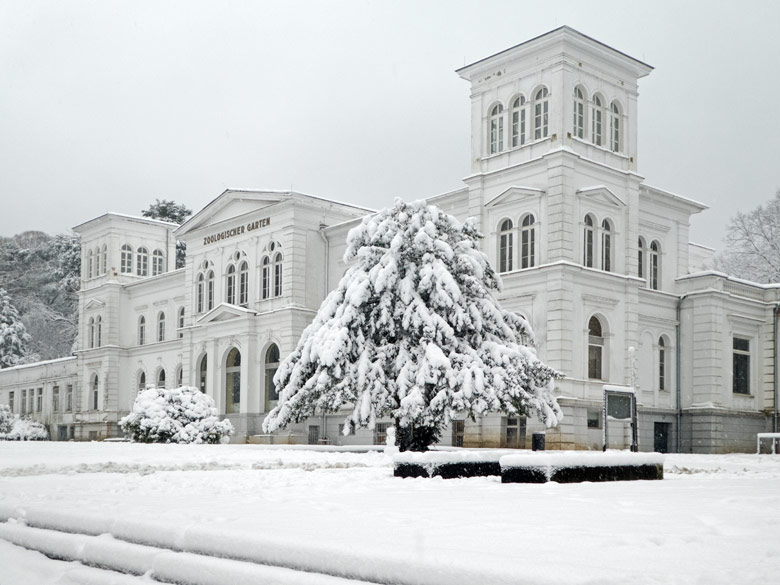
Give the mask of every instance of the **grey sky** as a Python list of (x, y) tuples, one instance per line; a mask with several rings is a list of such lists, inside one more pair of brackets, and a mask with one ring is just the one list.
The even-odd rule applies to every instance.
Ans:
[(780, 119), (777, 102), (780, 73), (780, 3), (774, 2), (416, 2), (99, 2), (4, 0), (0, 8), (0, 235), (32, 229), (58, 233), (107, 210), (136, 214), (156, 198), (174, 199), (197, 210), (228, 187), (289, 189), (379, 208), (397, 197), (418, 198), (458, 188), (469, 170), (469, 87), (453, 70), (565, 23), (657, 68), (640, 82), (639, 169), (647, 183), (708, 204), (712, 209), (694, 218), (691, 238), (699, 243), (718, 247), (728, 217), (768, 200), (780, 185)]

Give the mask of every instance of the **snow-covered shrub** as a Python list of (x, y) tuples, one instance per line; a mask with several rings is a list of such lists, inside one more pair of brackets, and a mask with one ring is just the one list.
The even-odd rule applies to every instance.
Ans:
[(462, 224), (457, 219), (422, 201), (407, 204), (397, 199), (395, 206), (366, 219), (349, 233), (344, 261), (351, 266), (322, 304), (312, 324), (304, 331), (296, 349), (280, 366), (274, 379), (281, 399), (262, 424), (266, 433), (321, 412), (335, 412), (348, 405), (352, 410), (343, 427), (373, 427), (379, 417), (392, 417), (396, 427), (397, 444), (401, 450), (424, 450), (437, 440), (456, 412), (474, 417), (498, 410), (513, 415), (535, 414), (550, 427), (563, 417), (552, 391), (552, 381), (561, 375), (539, 361), (529, 342), (534, 336), (529, 324), (522, 317), (502, 309), (492, 292), (501, 288), (501, 281), (476, 243), (482, 236), (471, 219)]
[(10, 432), (14, 421), (14, 416), (10, 409), (9, 405), (0, 405), (0, 435), (4, 435)]
[(32, 441), (49, 440), (49, 435), (48, 431), (44, 425), (28, 418), (21, 418), (17, 415), (12, 415), (12, 421), (10, 430), (6, 433), (0, 432), (0, 440), (27, 441)]
[(212, 398), (193, 387), (181, 387), (176, 389), (148, 388), (138, 393), (130, 414), (121, 419), (119, 424), (125, 433), (129, 434), (132, 441), (147, 443), (217, 443), (234, 432), (233, 425), (227, 420), (220, 421)]

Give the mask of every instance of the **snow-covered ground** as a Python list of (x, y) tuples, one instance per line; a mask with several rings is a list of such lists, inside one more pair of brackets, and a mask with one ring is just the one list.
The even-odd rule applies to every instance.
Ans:
[[(393, 478), (390, 458), (383, 454), (281, 449), (247, 445), (145, 445), (121, 443), (0, 443), (0, 585), (47, 583), (137, 583), (181, 580), (188, 583), (342, 583), (344, 578), (396, 584), (625, 584), (694, 583), (741, 585), (778, 582), (780, 571), (780, 456), (737, 455), (717, 456), (667, 455), (664, 481), (567, 484), (501, 484), (497, 477), (454, 480)], [(120, 568), (140, 576), (125, 575), (45, 557), (36, 550), (97, 565)], [(29, 551), (7, 541), (26, 544)]]

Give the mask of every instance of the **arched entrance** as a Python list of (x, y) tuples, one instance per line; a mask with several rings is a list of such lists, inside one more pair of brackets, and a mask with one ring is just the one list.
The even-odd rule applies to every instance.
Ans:
[(225, 402), (225, 414), (236, 413), (240, 412), (240, 378), (241, 354), (237, 348), (232, 348), (228, 354), (226, 359)]

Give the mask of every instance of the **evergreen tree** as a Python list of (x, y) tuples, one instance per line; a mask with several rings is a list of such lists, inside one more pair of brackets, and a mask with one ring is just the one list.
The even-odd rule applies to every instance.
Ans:
[(552, 380), (561, 375), (539, 361), (529, 343), (533, 331), (524, 319), (501, 308), (492, 291), (500, 289), (500, 280), (476, 243), (482, 237), (471, 220), (461, 225), (456, 219), (423, 202), (407, 204), (397, 200), (395, 206), (370, 217), (349, 233), (344, 261), (352, 265), (321, 306), (312, 324), (305, 330), (295, 351), (282, 363), (274, 380), (281, 399), (262, 424), (267, 433), (320, 412), (334, 412), (348, 405), (352, 410), (345, 422), (345, 429), (356, 426), (373, 428), (377, 418), (389, 416), (396, 422), (398, 447), (402, 450), (424, 450), (435, 441), (456, 412), (473, 417), (496, 411), (517, 415), (534, 415), (551, 427), (563, 417), (552, 391)]
[[(173, 201), (164, 199), (156, 199), (155, 203), (151, 204), (147, 210), (142, 211), (142, 216), (167, 221), (182, 225), (193, 212), (183, 204), (178, 204)], [(185, 266), (186, 248), (186, 243), (181, 241), (176, 241), (176, 269), (181, 268)]]
[(26, 355), (26, 345), (30, 339), (16, 309), (12, 304), (10, 298), (4, 289), (0, 288), (0, 368), (5, 368), (17, 365), (20, 359)]

